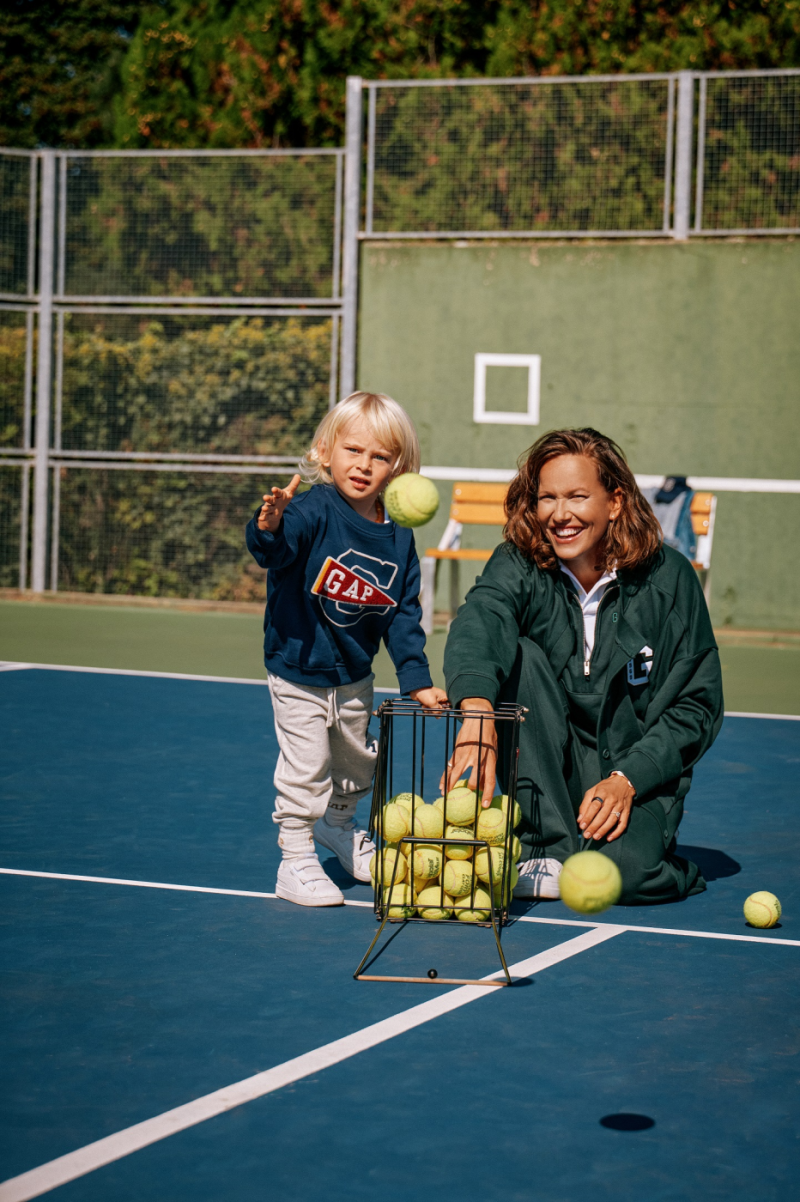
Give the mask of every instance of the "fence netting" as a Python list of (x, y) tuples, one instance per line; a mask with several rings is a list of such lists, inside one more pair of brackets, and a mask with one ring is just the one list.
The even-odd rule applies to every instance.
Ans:
[(61, 395), (56, 410), (57, 446), (68, 451), (104, 451), (160, 454), (193, 453), (236, 455), (300, 455), (329, 405), (332, 321), (331, 317), (182, 314), (173, 310), (168, 313), (65, 313), (60, 367)]
[(264, 600), (264, 575), (244, 547), (244, 526), (258, 506), (266, 485), (285, 484), (287, 478), (265, 468), (264, 474), (113, 470), (64, 467), (59, 469), (60, 523), (58, 546), (58, 589), (86, 592), (241, 601)]
[(338, 155), (151, 157), (70, 155), (65, 159), (66, 219), (66, 259), (64, 292), (67, 296), (277, 297), (325, 298), (336, 295), (333, 278)]
[(26, 445), (25, 416), (25, 394), (26, 362), (28, 349), (28, 329), (31, 324), (27, 314), (17, 311), (0, 309), (0, 448), (19, 449)]
[(18, 588), (20, 581), (20, 547), (22, 504), (22, 475), (24, 470), (28, 470), (21, 465), (4, 462), (0, 464), (0, 588)]
[(711, 77), (706, 80), (705, 136), (701, 145), (702, 175), (702, 210), (698, 227), (709, 231), (741, 230), (800, 229), (800, 75)]
[(31, 155), (0, 153), (0, 292), (24, 296), (28, 290), (31, 174), (36, 160)]
[(669, 171), (668, 121), (672, 81), (665, 79), (646, 80), (621, 78), (612, 82), (602, 81), (468, 86), (376, 87), (374, 105), (374, 189), (367, 203), (367, 228), (376, 232), (447, 231), (661, 231), (665, 225), (665, 184)]

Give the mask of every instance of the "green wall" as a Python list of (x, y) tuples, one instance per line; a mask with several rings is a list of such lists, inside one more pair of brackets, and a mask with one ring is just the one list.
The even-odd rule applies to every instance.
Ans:
[[(361, 249), (359, 386), (391, 393), (407, 407), (420, 433), (424, 464), (442, 466), (509, 468), (540, 432), (561, 425), (593, 425), (619, 441), (637, 473), (800, 479), (800, 241), (788, 239), (578, 244), (365, 244)], [(721, 493), (719, 497), (712, 570), (712, 617), (718, 626), (800, 629), (800, 496)], [(475, 424), (472, 417), (474, 354), (480, 351), (542, 355), (540, 426)], [(493, 408), (520, 408), (522, 377), (506, 369), (490, 379)], [(441, 484), (443, 503), (435, 521), (417, 534), (420, 550), (439, 541), (452, 485)], [(469, 532), (464, 545), (491, 546), (497, 535), (489, 530)], [(475, 573), (462, 564), (462, 583), (467, 587)], [(446, 607), (443, 570), (437, 604)]]

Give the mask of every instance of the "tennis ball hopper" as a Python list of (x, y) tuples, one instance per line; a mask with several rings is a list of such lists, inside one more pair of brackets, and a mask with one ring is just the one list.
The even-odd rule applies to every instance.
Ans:
[[(381, 724), (369, 826), (377, 848), (370, 867), (374, 890), (374, 910), (379, 927), (354, 975), (357, 980), (498, 986), (513, 984), (503, 952), (501, 934), (509, 919), (509, 906), (517, 878), (515, 825), (521, 819), (516, 797), (520, 725), (524, 720), (525, 706), (504, 703), (492, 712), (447, 709), (428, 713), (417, 703), (402, 697), (384, 701), (376, 712)], [(464, 930), (488, 927), (492, 930), (502, 972), (496, 979), (442, 978), (433, 970), (418, 976), (377, 975), (363, 971), (378, 960), (385, 946), (375, 951), (388, 924), (427, 924), (432, 922)], [(498, 776), (507, 791), (495, 797), (490, 808), (482, 808), (481, 797), (463, 781), (454, 783), (444, 796), (439, 796), (439, 784), (453, 754), (461, 723), (467, 717), (479, 719), (478, 761), (481, 768), (489, 751), (488, 722), (493, 719), (499, 743)]]

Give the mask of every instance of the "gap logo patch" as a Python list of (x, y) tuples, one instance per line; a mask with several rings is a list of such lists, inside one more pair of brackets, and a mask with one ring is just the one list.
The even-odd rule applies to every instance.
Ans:
[(398, 604), (383, 590), (390, 587), (398, 571), (398, 565), (355, 551), (351, 548), (337, 557), (330, 556), (326, 558), (311, 589), (312, 594), (319, 597), (325, 615), (335, 626), (344, 627), (354, 625), (369, 612), (384, 614)]

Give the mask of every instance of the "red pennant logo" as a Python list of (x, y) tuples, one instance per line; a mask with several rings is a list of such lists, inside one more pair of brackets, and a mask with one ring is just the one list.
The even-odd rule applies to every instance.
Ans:
[(397, 603), (373, 583), (366, 580), (332, 557), (327, 557), (310, 591), (314, 594), (341, 603), (357, 606), (396, 607)]

